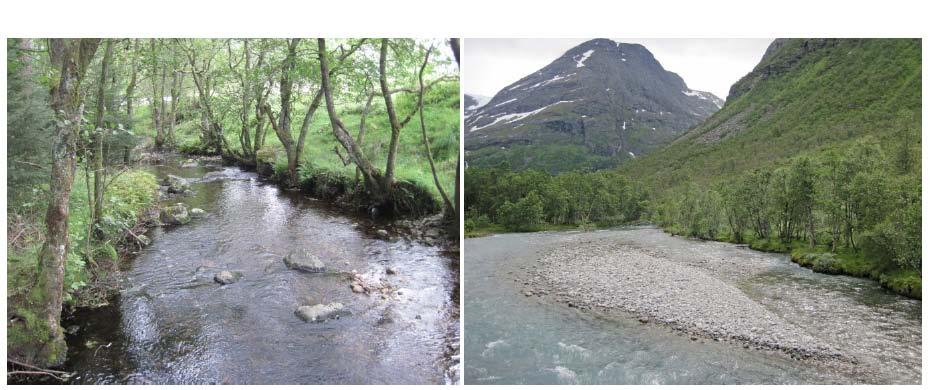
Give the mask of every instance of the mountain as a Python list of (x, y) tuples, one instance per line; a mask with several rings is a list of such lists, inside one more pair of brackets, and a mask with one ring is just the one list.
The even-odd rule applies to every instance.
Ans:
[(499, 91), (490, 101), (467, 116), (465, 126), (466, 161), (471, 166), (491, 166), (507, 161), (513, 169), (538, 168), (551, 172), (610, 168), (621, 161), (641, 156), (670, 142), (717, 111), (724, 102), (711, 93), (691, 90), (677, 74), (665, 70), (643, 45), (619, 43), (606, 39), (595, 39), (574, 47), (548, 65)]
[(678, 185), (692, 180), (701, 185), (711, 184), (755, 168), (765, 167), (801, 154), (816, 154), (832, 148), (841, 152), (845, 146), (867, 139), (894, 141), (902, 128), (920, 129), (921, 90), (921, 41), (917, 39), (777, 39), (770, 46), (757, 66), (732, 86), (723, 108), (665, 148), (617, 168), (664, 192), (675, 192)]
[(467, 117), (489, 102), (491, 98), (483, 95), (472, 94), (464, 93), (464, 115)]

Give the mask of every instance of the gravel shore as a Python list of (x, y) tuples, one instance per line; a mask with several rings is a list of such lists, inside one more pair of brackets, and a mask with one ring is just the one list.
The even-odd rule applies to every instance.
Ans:
[(747, 348), (782, 351), (797, 359), (848, 359), (803, 330), (775, 314), (750, 298), (737, 288), (703, 268), (668, 259), (656, 252), (606, 240), (584, 240), (561, 246), (540, 258), (524, 282), (524, 296), (548, 295), (554, 300), (585, 310), (597, 309), (630, 313), (644, 323), (650, 322), (666, 325), (689, 336), (692, 340), (709, 339), (740, 344)]

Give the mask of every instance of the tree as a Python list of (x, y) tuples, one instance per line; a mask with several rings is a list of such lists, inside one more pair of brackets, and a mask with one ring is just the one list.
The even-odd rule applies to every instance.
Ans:
[(816, 171), (812, 161), (809, 158), (803, 157), (795, 160), (791, 166), (791, 176), (793, 201), (798, 220), (805, 224), (810, 247), (816, 246), (816, 234), (814, 216), (814, 211), (816, 200), (815, 181), (817, 180), (816, 175)]
[(539, 224), (543, 215), (543, 209), (542, 198), (534, 191), (532, 191), (515, 203), (508, 201), (501, 206), (499, 213), (501, 222), (507, 228), (515, 231), (530, 230)]
[(428, 161), (433, 177), (434, 183), (442, 198), (448, 215), (456, 215), (456, 210), (443, 188), (439, 180), (432, 154), (428, 137), (427, 138), (426, 126), (423, 111), (423, 102), (424, 88), (423, 75), (429, 60), (430, 54), (433, 49), (431, 45), (426, 52), (423, 63), (418, 74), (419, 87), (417, 104), (419, 113), (419, 120), (422, 133), (422, 137)]
[(36, 199), (36, 195), (49, 178), (49, 168), (48, 164), (52, 138), (54, 113), (48, 105), (49, 94), (48, 89), (43, 88), (36, 82), (36, 72), (33, 66), (34, 58), (37, 52), (32, 39), (20, 39), (15, 42), (9, 42), (7, 46), (8, 59), (7, 78), (7, 172), (7, 197), (8, 207), (22, 208), (24, 204), (31, 207), (42, 202), (45, 198)]
[(390, 43), (390, 39), (382, 39), (381, 43), (379, 61), (379, 80), (383, 99), (388, 116), (391, 129), (391, 136), (388, 150), (388, 154), (383, 179), (385, 188), (391, 189), (395, 180), (395, 170), (397, 151), (399, 143), (400, 132), (412, 118), (416, 112), (416, 108), (403, 118), (405, 119), (399, 119), (395, 107), (392, 96), (398, 90), (392, 90), (389, 86), (388, 82), (387, 67), (388, 50)]
[(98, 82), (95, 123), (93, 132), (94, 144), (94, 150), (93, 154), (94, 162), (94, 170), (93, 223), (95, 235), (99, 238), (102, 238), (102, 232), (100, 231), (101, 219), (103, 215), (104, 199), (105, 168), (104, 155), (104, 145), (107, 132), (105, 124), (106, 107), (105, 103), (106, 97), (105, 95), (109, 78), (110, 63), (113, 55), (113, 39), (105, 39), (105, 53), (101, 63), (101, 69)]
[(293, 78), (295, 74), (296, 54), (297, 46), (300, 41), (299, 37), (288, 40), (286, 56), (281, 66), (281, 75), (279, 84), (280, 108), (277, 125), (269, 106), (266, 106), (266, 115), (268, 115), (274, 130), (285, 149), (287, 156), (287, 164), (289, 175), (291, 185), (296, 186), (298, 183), (297, 170), (297, 163), (298, 157), (296, 151), (296, 145), (291, 135), (291, 97), (294, 83)]
[(138, 67), (137, 62), (137, 58), (139, 43), (139, 39), (132, 39), (130, 48), (131, 66), (131, 72), (130, 70), (131, 77), (125, 91), (127, 120), (126, 121), (126, 128), (132, 130), (134, 124), (133, 120), (134, 110), (134, 94), (137, 83)]
[(321, 87), (324, 93), (327, 110), (330, 120), (333, 133), (337, 140), (348, 152), (349, 156), (361, 171), (365, 182), (366, 191), (380, 203), (386, 202), (389, 195), (389, 190), (383, 186), (380, 174), (374, 168), (359, 146), (352, 138), (336, 111), (333, 97), (329, 63), (327, 56), (325, 39), (318, 38), (318, 53), (321, 71)]
[[(455, 189), (454, 192), (456, 216), (455, 220), (458, 221), (462, 219), (462, 209), (460, 204), (461, 194), (461, 176), (460, 172), (461, 164), (461, 157), (458, 153), (456, 164)], [(457, 65), (460, 67), (460, 59), (459, 38), (451, 38), (450, 43)]]
[(46, 239), (40, 252), (38, 278), (33, 298), (41, 298), (45, 324), (48, 330), (48, 338), (43, 348), (44, 364), (52, 366), (64, 362), (66, 346), (60, 324), (62, 301), (64, 268), (69, 246), (68, 228), (69, 202), (76, 164), (76, 143), (81, 124), (82, 110), (80, 87), (87, 69), (100, 43), (100, 39), (49, 39), (50, 62), (58, 69), (58, 81), (53, 86), (51, 94), (51, 105), (56, 114), (56, 119), (53, 146), (49, 204), (46, 215)]
[[(187, 56), (191, 74), (198, 93), (202, 119), (202, 130), (201, 145), (204, 150), (211, 151), (217, 155), (224, 155), (224, 141), (223, 130), (213, 108), (212, 99), (212, 64), (216, 54), (212, 41), (207, 40), (205, 47), (199, 47), (196, 40), (184, 40), (176, 39), (175, 43)], [(202, 57), (198, 54), (204, 50), (207, 55)]]

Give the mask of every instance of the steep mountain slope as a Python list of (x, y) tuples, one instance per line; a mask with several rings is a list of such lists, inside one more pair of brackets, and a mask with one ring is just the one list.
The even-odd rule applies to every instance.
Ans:
[(548, 65), (498, 92), (489, 102), (467, 117), (465, 142), (466, 160), (471, 166), (491, 166), (507, 160), (514, 169), (534, 167), (553, 172), (580, 169), (599, 169), (611, 167), (621, 161), (642, 155), (668, 143), (718, 110), (723, 102), (711, 93), (691, 90), (677, 74), (665, 70), (647, 49), (641, 45), (620, 43), (605, 39), (595, 39), (576, 46)]
[(677, 186), (692, 180), (700, 184), (708, 184), (800, 154), (815, 153), (827, 147), (842, 147), (864, 137), (887, 138), (903, 126), (920, 129), (921, 79), (921, 43), (918, 39), (780, 39), (773, 42), (758, 65), (749, 73), (731, 87), (725, 106), (702, 124), (689, 131), (670, 145), (643, 158), (623, 165), (620, 170), (640, 179), (660, 192), (673, 192)]
[(485, 96), (474, 94), (470, 94), (466, 93), (464, 96), (464, 115), (467, 117), (489, 102), (491, 98)]

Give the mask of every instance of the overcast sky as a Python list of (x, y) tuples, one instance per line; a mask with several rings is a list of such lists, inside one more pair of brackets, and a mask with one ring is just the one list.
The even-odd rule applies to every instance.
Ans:
[[(676, 73), (682, 77), (690, 89), (711, 92), (725, 100), (731, 85), (751, 70), (759, 61), (772, 39), (635, 39), (611, 38), (616, 41), (627, 43), (639, 43), (649, 49), (665, 69)], [(476, 94), (491, 97), (502, 88), (547, 65), (573, 47), (589, 39), (560, 39), (465, 39), (462, 62), (463, 76), (462, 86), (465, 93)]]

